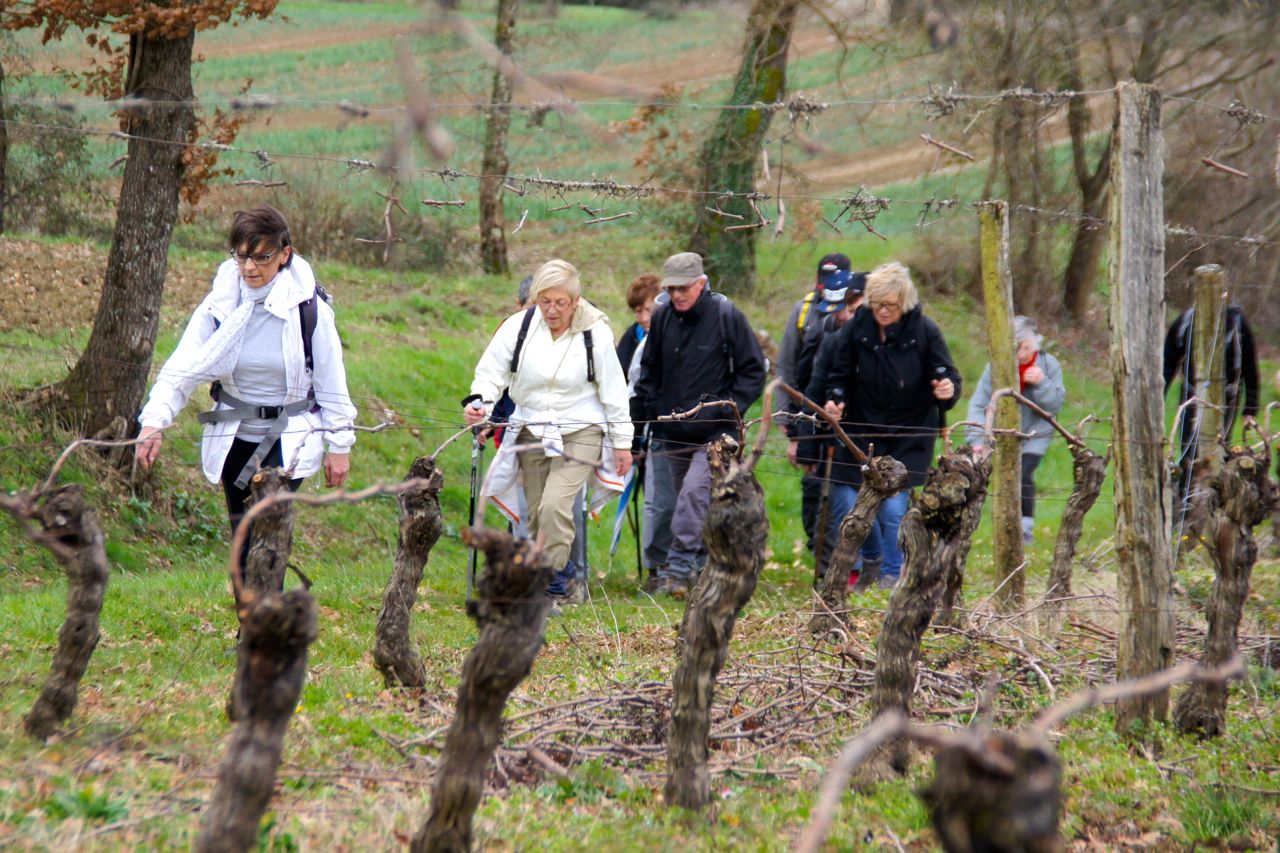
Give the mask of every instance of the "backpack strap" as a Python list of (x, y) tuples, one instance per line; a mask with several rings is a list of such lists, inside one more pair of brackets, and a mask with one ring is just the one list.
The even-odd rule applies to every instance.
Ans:
[(314, 364), (312, 337), (316, 328), (318, 309), (316, 303), (317, 295), (313, 295), (311, 298), (299, 304), (299, 317), (302, 339), (305, 367), (308, 373), (313, 372)]
[(803, 331), (810, 311), (816, 296), (816, 291), (812, 290), (803, 297), (801, 310), (798, 312), (796, 326), (797, 331)]
[(583, 337), (587, 360), (587, 377), (589, 383), (595, 384), (596, 378), (594, 363), (593, 344), (592, 330), (588, 329), (583, 332)]
[(513, 352), (509, 368), (510, 373), (514, 375), (518, 372), (520, 355), (531, 324), (532, 318), (537, 306), (531, 306), (526, 310), (522, 320), (517, 339)]
[(714, 295), (719, 306), (719, 316), (722, 339), (722, 347), (727, 362), (730, 378), (735, 374), (735, 362), (733, 340), (730, 335), (730, 322), (732, 314), (732, 302), (726, 297), (718, 293)]

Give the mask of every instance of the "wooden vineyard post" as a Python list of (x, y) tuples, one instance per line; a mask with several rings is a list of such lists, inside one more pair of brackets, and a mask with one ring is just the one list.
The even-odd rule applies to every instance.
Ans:
[(702, 811), (711, 801), (708, 739), (715, 682), (724, 663), (736, 618), (753, 594), (764, 558), (769, 526), (763, 491), (749, 466), (735, 457), (737, 443), (725, 437), (708, 445), (712, 481), (711, 500), (703, 529), (709, 557), (690, 595), (681, 628), (680, 658), (673, 681), (672, 720), (668, 751), (669, 776), (663, 791), (667, 804)]
[[(1118, 144), (1113, 154), (1110, 230), (1110, 364), (1113, 380), (1115, 469), (1114, 486), (1118, 566), (1117, 586), (1120, 614), (1117, 655), (1117, 679), (1133, 679), (1166, 668), (1172, 660), (1174, 636), (1169, 480), (1164, 460), (1163, 379), (1160, 359), (1165, 309), (1164, 289), (1163, 156), (1160, 129), (1160, 95), (1153, 86), (1126, 81), (1118, 86)], [(1167, 717), (1168, 690), (1119, 699), (1114, 710), (1117, 730), (1126, 734), (1133, 724)]]
[(3, 506), (22, 520), (37, 519), (44, 534), (35, 538), (46, 543), (66, 570), (68, 580), (66, 617), (58, 635), (58, 644), (49, 673), (39, 695), (23, 721), (25, 731), (34, 738), (43, 739), (55, 733), (60, 725), (71, 716), (77, 703), (79, 685), (100, 637), (99, 620), (109, 574), (103, 531), (94, 511), (85, 500), (80, 485), (70, 485), (37, 496), (32, 500), (3, 501)]
[(474, 598), (466, 609), (479, 628), (479, 637), (464, 661), (455, 712), (434, 778), (429, 815), (410, 845), (414, 853), (433, 851), (469, 851), (472, 846), (472, 820), (482, 797), (486, 771), (500, 740), (504, 707), (510, 694), (529, 673), (543, 642), (550, 601), (546, 591), (554, 570), (543, 562), (541, 550), (530, 540), (515, 541), (508, 533), (470, 527), (463, 532), (464, 542), (485, 552), (487, 567), (478, 580)]
[(1189, 371), (1194, 380), (1186, 390), (1186, 395), (1205, 401), (1190, 404), (1183, 412), (1179, 433), (1180, 482), (1186, 487), (1180, 504), (1174, 508), (1172, 519), (1178, 551), (1187, 551), (1195, 547), (1212, 510), (1208, 505), (1211, 489), (1209, 481), (1222, 464), (1219, 438), (1229, 441), (1229, 426), (1223, 412), (1226, 378), (1225, 347), (1225, 276), (1221, 267), (1215, 264), (1205, 264), (1194, 271), (1195, 297), (1190, 341), (1184, 357), (1190, 361)]
[(317, 633), (315, 604), (307, 589), (297, 588), (285, 593), (273, 591), (261, 596), (246, 588), (239, 610), (241, 628), (238, 666), (233, 696), (237, 722), (223, 759), (217, 785), (195, 848), (200, 853), (240, 853), (257, 847), (260, 822), (269, 804), (283, 748), (285, 732), (300, 697), (306, 673), (307, 650)]
[[(1003, 610), (1021, 609), (1025, 596), (1024, 552), (1020, 520), (1021, 442), (1010, 432), (1018, 430), (1020, 423), (1019, 404), (1010, 397), (997, 400), (995, 426), (1003, 431), (996, 440), (990, 490), (992, 508), (994, 561), (997, 587), (996, 601)], [(987, 333), (993, 388), (1019, 388), (1019, 375), (1013, 338), (1012, 278), (1009, 263), (1009, 225), (1007, 205), (999, 200), (984, 204), (979, 211), (981, 230), (981, 262)]]
[[(816, 636), (821, 636), (845, 624), (849, 586), (848, 580), (859, 551), (876, 519), (881, 503), (906, 487), (908, 475), (904, 465), (891, 457), (883, 456), (868, 460), (863, 473), (863, 486), (859, 489), (855, 503), (843, 520), (839, 529), (839, 537), (818, 594), (820, 599), (809, 624), (809, 631)], [(877, 580), (868, 570), (859, 576), (857, 589), (862, 590)]]
[(434, 457), (424, 456), (413, 461), (406, 479), (426, 480), (426, 486), (401, 493), (399, 497), (400, 515), (399, 536), (394, 569), (384, 589), (383, 602), (377, 623), (374, 660), (387, 686), (421, 687), (425, 685), (425, 669), (411, 641), (409, 629), (411, 616), (426, 562), (444, 527), (438, 498), (443, 485), (443, 476), (436, 466)]
[[(1228, 461), (1211, 481), (1213, 511), (1203, 537), (1214, 564), (1216, 575), (1208, 610), (1208, 631), (1201, 663), (1205, 668), (1221, 667), (1237, 655), (1239, 626), (1258, 550), (1252, 528), (1268, 517), (1276, 505), (1276, 488), (1269, 478), (1267, 452), (1257, 455), (1247, 449), (1232, 449)], [(1174, 719), (1180, 731), (1207, 737), (1225, 735), (1228, 688), (1226, 681), (1202, 682), (1191, 684), (1175, 706)]]

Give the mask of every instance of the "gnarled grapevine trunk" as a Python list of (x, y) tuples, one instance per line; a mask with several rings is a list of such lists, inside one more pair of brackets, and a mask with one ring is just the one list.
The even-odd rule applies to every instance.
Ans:
[(1100, 456), (1086, 447), (1070, 445), (1073, 461), (1073, 489), (1065, 508), (1055, 546), (1050, 576), (1045, 598), (1050, 608), (1057, 608), (1061, 599), (1071, 595), (1072, 564), (1080, 537), (1084, 518), (1099, 496), (1105, 477), (1109, 457)]
[(24, 729), (33, 737), (42, 739), (54, 734), (61, 723), (70, 717), (77, 703), (78, 686), (100, 637), (99, 618), (109, 574), (103, 531), (94, 511), (86, 502), (80, 485), (69, 485), (52, 492), (32, 512), (46, 534), (62, 546), (55, 554), (65, 567), (68, 579), (66, 618), (59, 632), (58, 645), (49, 674), (36, 701), (24, 720)]
[[(873, 524), (882, 502), (906, 487), (907, 471), (901, 463), (891, 457), (875, 457), (869, 462), (854, 505), (842, 521), (837, 542), (819, 592), (820, 601), (809, 623), (809, 631), (817, 637), (845, 624), (846, 618), (849, 577), (860, 549)], [(864, 589), (877, 580), (868, 569), (859, 579), (857, 589)]]
[(443, 523), (438, 496), (443, 485), (443, 477), (431, 456), (417, 458), (411, 466), (407, 478), (425, 480), (425, 486), (400, 494), (400, 529), (394, 570), (384, 590), (382, 607), (377, 622), (374, 660), (388, 687), (398, 684), (408, 687), (425, 686), (425, 670), (409, 636), (410, 619), (425, 565), (443, 530)]
[(690, 595), (681, 629), (681, 655), (673, 682), (672, 725), (668, 748), (669, 776), (663, 792), (668, 804), (701, 811), (710, 802), (710, 777), (708, 767), (710, 716), (716, 679), (725, 661), (736, 618), (753, 594), (764, 559), (769, 526), (762, 489), (749, 466), (734, 457), (737, 444), (726, 437), (712, 443), (707, 449), (711, 475), (711, 498), (703, 533), (709, 557)]
[[(244, 579), (246, 587), (262, 595), (282, 590), (291, 551), (294, 514), (290, 503), (284, 502), (272, 506), (255, 519), (244, 571)], [(258, 470), (250, 480), (251, 498), (247, 505), (248, 509), (273, 494), (289, 491), (289, 477), (283, 469), (272, 468)]]
[[(944, 587), (938, 615), (934, 624), (950, 626), (956, 624), (955, 608), (962, 603), (964, 571), (974, 532), (981, 521), (982, 511), (988, 492), (989, 474), (982, 476), (982, 483), (975, 486), (961, 514), (960, 523), (954, 535), (943, 539), (940, 544), (938, 556), (944, 578)], [(975, 460), (975, 465), (980, 471), (989, 471), (990, 460)]]
[(477, 582), (476, 596), (468, 605), (468, 612), (478, 625), (479, 638), (464, 662), (455, 715), (448, 731), (432, 790), (429, 816), (413, 840), (411, 851), (470, 851), (472, 844), (472, 820), (483, 793), (485, 772), (500, 740), (503, 709), (511, 691), (528, 675), (544, 640), (545, 623), (550, 603), (546, 590), (554, 570), (544, 563), (540, 549), (528, 540), (517, 541), (504, 532), (474, 528), (464, 531), (464, 541), (485, 552), (487, 565)]
[[(967, 506), (985, 496), (991, 466), (975, 459), (969, 447), (940, 458), (903, 519), (900, 529), (900, 540), (905, 560), (901, 579), (893, 591), (878, 639), (875, 684), (871, 698), (873, 715), (895, 708), (909, 715), (921, 640), (932, 619), (945, 585), (944, 567), (939, 551), (955, 540), (962, 529)], [(899, 771), (905, 770), (907, 759), (906, 744), (898, 741), (895, 745), (891, 764)]]
[(268, 806), (282, 752), (286, 727), (299, 701), (306, 673), (306, 654), (317, 633), (315, 604), (306, 589), (293, 589), (286, 593), (272, 592), (262, 596), (246, 591), (246, 603), (242, 603), (239, 665), (232, 697), (238, 713), (237, 723), (223, 759), (216, 789), (195, 848), (200, 853), (239, 853), (257, 847), (260, 821)]
[[(1216, 576), (1209, 604), (1206, 646), (1200, 662), (1206, 667), (1217, 667), (1225, 664), (1235, 656), (1238, 646), (1238, 631), (1244, 603), (1248, 595), (1250, 574), (1258, 556), (1252, 528), (1273, 512), (1277, 497), (1275, 487), (1268, 477), (1266, 456), (1256, 457), (1247, 449), (1233, 449), (1221, 471), (1210, 480), (1214, 507), (1205, 539), (1215, 567)], [(1225, 682), (1198, 681), (1190, 686), (1175, 705), (1174, 720), (1180, 731), (1209, 737), (1225, 734), (1228, 688)]]

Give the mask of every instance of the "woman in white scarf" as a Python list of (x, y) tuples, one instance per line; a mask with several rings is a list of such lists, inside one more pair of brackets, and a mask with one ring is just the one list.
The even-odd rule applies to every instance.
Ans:
[[(485, 482), (484, 494), (497, 498), (520, 479), (527, 499), (529, 536), (542, 538), (546, 559), (560, 571), (548, 590), (553, 597), (567, 596), (574, 571), (568, 559), (574, 538), (574, 506), (580, 492), (595, 471), (600, 484), (617, 491), (631, 466), (632, 429), (624, 373), (616, 355), (607, 317), (583, 298), (578, 270), (562, 259), (545, 263), (534, 275), (529, 294), (536, 307), (510, 315), (493, 337), (477, 365), (470, 396), (462, 401), (467, 424), (483, 424), (505, 388), (516, 406), (508, 422), (506, 438)], [(531, 452), (517, 449), (532, 444), (542, 446)]]
[[(205, 425), (202, 448), (204, 474), (212, 482), (222, 482), (233, 532), (244, 512), (249, 478), (258, 467), (291, 467), (295, 489), (303, 478), (323, 467), (327, 486), (338, 487), (346, 480), (356, 411), (350, 400), (332, 308), (318, 295), (312, 269), (291, 247), (287, 222), (280, 212), (266, 204), (236, 213), (229, 237), (232, 258), (221, 265), (208, 295), (194, 313), (177, 348), (164, 365), (139, 417), (141, 430), (135, 456), (144, 469), (153, 465), (162, 445), (161, 429), (172, 423), (200, 383), (214, 382), (216, 406), (199, 418)], [(315, 307), (314, 328), (309, 330), (310, 360), (302, 330), (302, 306), (310, 301)], [(329, 449), (321, 459), (324, 441)]]

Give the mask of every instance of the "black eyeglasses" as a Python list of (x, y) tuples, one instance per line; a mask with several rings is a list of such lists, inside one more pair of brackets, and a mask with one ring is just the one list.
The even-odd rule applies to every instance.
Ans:
[(228, 254), (241, 265), (250, 260), (254, 262), (256, 266), (263, 266), (269, 263), (283, 248), (279, 248), (269, 252), (265, 252), (256, 254), (242, 254), (233, 249)]

